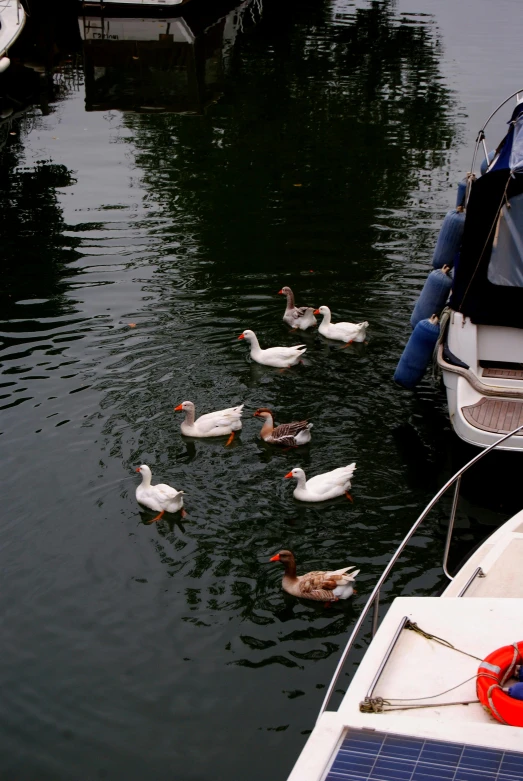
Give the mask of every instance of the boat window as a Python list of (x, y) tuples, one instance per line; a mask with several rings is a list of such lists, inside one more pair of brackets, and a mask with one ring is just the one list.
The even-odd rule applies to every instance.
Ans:
[(523, 287), (523, 193), (510, 199), (509, 204), (502, 207), (496, 230), (488, 271), (488, 279), (493, 285)]

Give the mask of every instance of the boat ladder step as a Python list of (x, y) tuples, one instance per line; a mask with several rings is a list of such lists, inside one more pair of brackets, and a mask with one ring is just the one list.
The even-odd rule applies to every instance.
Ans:
[(496, 379), (517, 380), (523, 380), (523, 369), (510, 369), (498, 367), (491, 367), (487, 368), (484, 368), (481, 375), (486, 378)]

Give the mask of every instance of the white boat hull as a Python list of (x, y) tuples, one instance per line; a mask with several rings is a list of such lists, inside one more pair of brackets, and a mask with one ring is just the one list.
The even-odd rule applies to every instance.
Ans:
[[(452, 312), (448, 327), (447, 342), (450, 357), (439, 361), (446, 390), (450, 420), (457, 435), (466, 442), (482, 448), (492, 445), (502, 434), (507, 433), (523, 423), (523, 333), (521, 329), (492, 326), (475, 325), (460, 313)], [(507, 440), (499, 449), (523, 451), (523, 437), (518, 435)]]
[(5, 0), (0, 6), (0, 73), (4, 72), (9, 67), (10, 61), (7, 55), (10, 48), (15, 42), (21, 33), (24, 27), (26, 19), (25, 11), (18, 0)]

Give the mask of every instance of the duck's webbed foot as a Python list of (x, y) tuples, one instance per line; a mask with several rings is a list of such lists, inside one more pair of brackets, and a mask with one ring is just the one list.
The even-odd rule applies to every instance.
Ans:
[(148, 522), (150, 524), (151, 524), (158, 521), (162, 519), (163, 515), (165, 514), (165, 510), (162, 510), (159, 514)]

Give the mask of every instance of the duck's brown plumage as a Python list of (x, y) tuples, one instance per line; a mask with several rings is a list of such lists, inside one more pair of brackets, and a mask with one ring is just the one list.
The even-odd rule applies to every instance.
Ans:
[(264, 440), (269, 443), (289, 447), (297, 446), (296, 436), (312, 427), (307, 420), (300, 421), (281, 424), (275, 428), (273, 423), (274, 417), (272, 411), (267, 408), (258, 408), (253, 416), (263, 417), (265, 421), (261, 431), (261, 435)]
[[(351, 584), (358, 572), (348, 573), (348, 570), (354, 570), (353, 566), (334, 571), (313, 571), (300, 576), (296, 576), (296, 565), (295, 558), (291, 551), (281, 550), (276, 556), (271, 558), (271, 561), (279, 561), (283, 564), (285, 569), (282, 586), (286, 592), (296, 597), (326, 602), (335, 601), (341, 598), (346, 598), (352, 594), (352, 588)], [(347, 590), (347, 594), (334, 594), (335, 589)]]
[(286, 295), (287, 300), (286, 309), (283, 318), (291, 327), (296, 328), (300, 327), (302, 320), (304, 324), (303, 327), (304, 329), (316, 323), (316, 319), (313, 314), (313, 307), (302, 306), (298, 308), (295, 304), (295, 300), (293, 292), (290, 287), (286, 286), (279, 291), (280, 294)]

